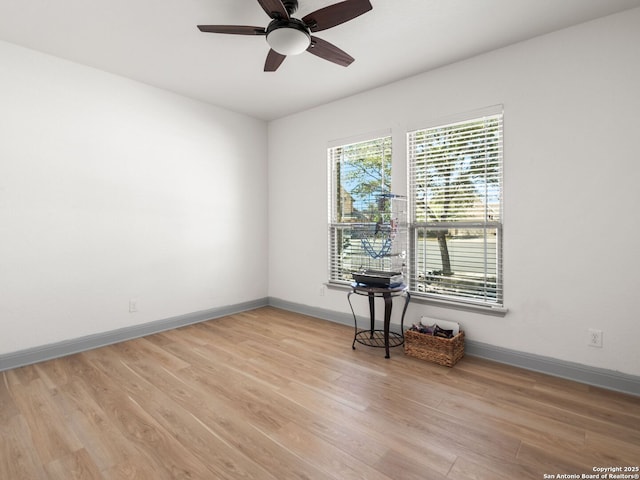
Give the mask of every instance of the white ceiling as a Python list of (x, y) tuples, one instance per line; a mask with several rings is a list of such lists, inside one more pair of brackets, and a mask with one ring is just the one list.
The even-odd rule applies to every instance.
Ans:
[[(349, 22), (316, 34), (354, 56), (356, 61), (346, 69), (307, 53), (287, 58), (276, 73), (263, 73), (264, 60), (269, 49), (263, 36), (224, 35), (198, 32), (197, 24), (225, 24), (266, 26), (270, 19), (255, 0), (0, 0), (0, 39), (87, 65), (259, 118), (269, 120), (277, 118), (526, 39), (640, 5), (640, 0), (371, 0), (373, 10)], [(299, 0), (299, 10), (292, 16), (299, 18), (317, 9), (338, 2), (334, 0)]]

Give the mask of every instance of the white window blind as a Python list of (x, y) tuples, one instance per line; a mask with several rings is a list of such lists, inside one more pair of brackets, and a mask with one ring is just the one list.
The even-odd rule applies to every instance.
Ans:
[(389, 236), (383, 226), (388, 224), (391, 207), (390, 197), (391, 189), (391, 168), (392, 156), (390, 135), (378, 138), (328, 148), (329, 183), (329, 282), (348, 283), (353, 282), (352, 273), (367, 268), (389, 270)]
[(477, 118), (415, 131), (408, 133), (410, 225), (410, 249), (411, 262), (410, 289), (416, 293), (440, 299), (476, 303), (492, 306), (503, 306), (502, 255), (502, 174), (503, 168), (502, 113)]

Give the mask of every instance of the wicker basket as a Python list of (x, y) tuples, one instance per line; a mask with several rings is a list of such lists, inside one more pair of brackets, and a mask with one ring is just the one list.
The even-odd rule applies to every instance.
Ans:
[(444, 366), (453, 367), (464, 355), (464, 331), (460, 331), (458, 335), (450, 339), (443, 338), (430, 335), (411, 330), (406, 330), (404, 334), (404, 350), (407, 355), (439, 364)]

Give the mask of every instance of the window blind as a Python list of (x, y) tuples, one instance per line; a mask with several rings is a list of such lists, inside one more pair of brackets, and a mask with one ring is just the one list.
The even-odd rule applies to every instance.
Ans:
[(499, 306), (503, 304), (502, 253), (502, 220), (503, 124), (501, 113), (415, 131), (408, 133), (410, 225), (410, 247), (411, 263), (410, 287), (415, 293), (451, 300)]
[(380, 225), (388, 223), (391, 206), (389, 200), (391, 189), (391, 135), (364, 141), (335, 146), (328, 149), (329, 180), (329, 276), (330, 282), (347, 283), (353, 282), (352, 273), (365, 268), (389, 269), (388, 257), (385, 253), (387, 238), (380, 229)]

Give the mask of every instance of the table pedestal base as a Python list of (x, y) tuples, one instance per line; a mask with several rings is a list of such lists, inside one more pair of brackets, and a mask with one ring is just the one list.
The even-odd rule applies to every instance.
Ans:
[[(355, 331), (352, 348), (355, 349), (356, 342), (367, 346), (385, 348), (385, 358), (390, 358), (389, 348), (404, 345), (404, 318), (410, 299), (410, 295), (405, 284), (390, 288), (381, 287), (375, 287), (359, 284), (352, 284), (352, 290), (348, 295), (348, 301), (354, 317)], [(370, 317), (370, 329), (358, 329), (357, 318), (350, 298), (353, 293), (368, 297)], [(392, 309), (392, 297), (405, 295), (405, 302), (401, 318), (401, 333), (389, 332)], [(385, 305), (383, 330), (375, 329), (375, 297), (382, 297)]]

